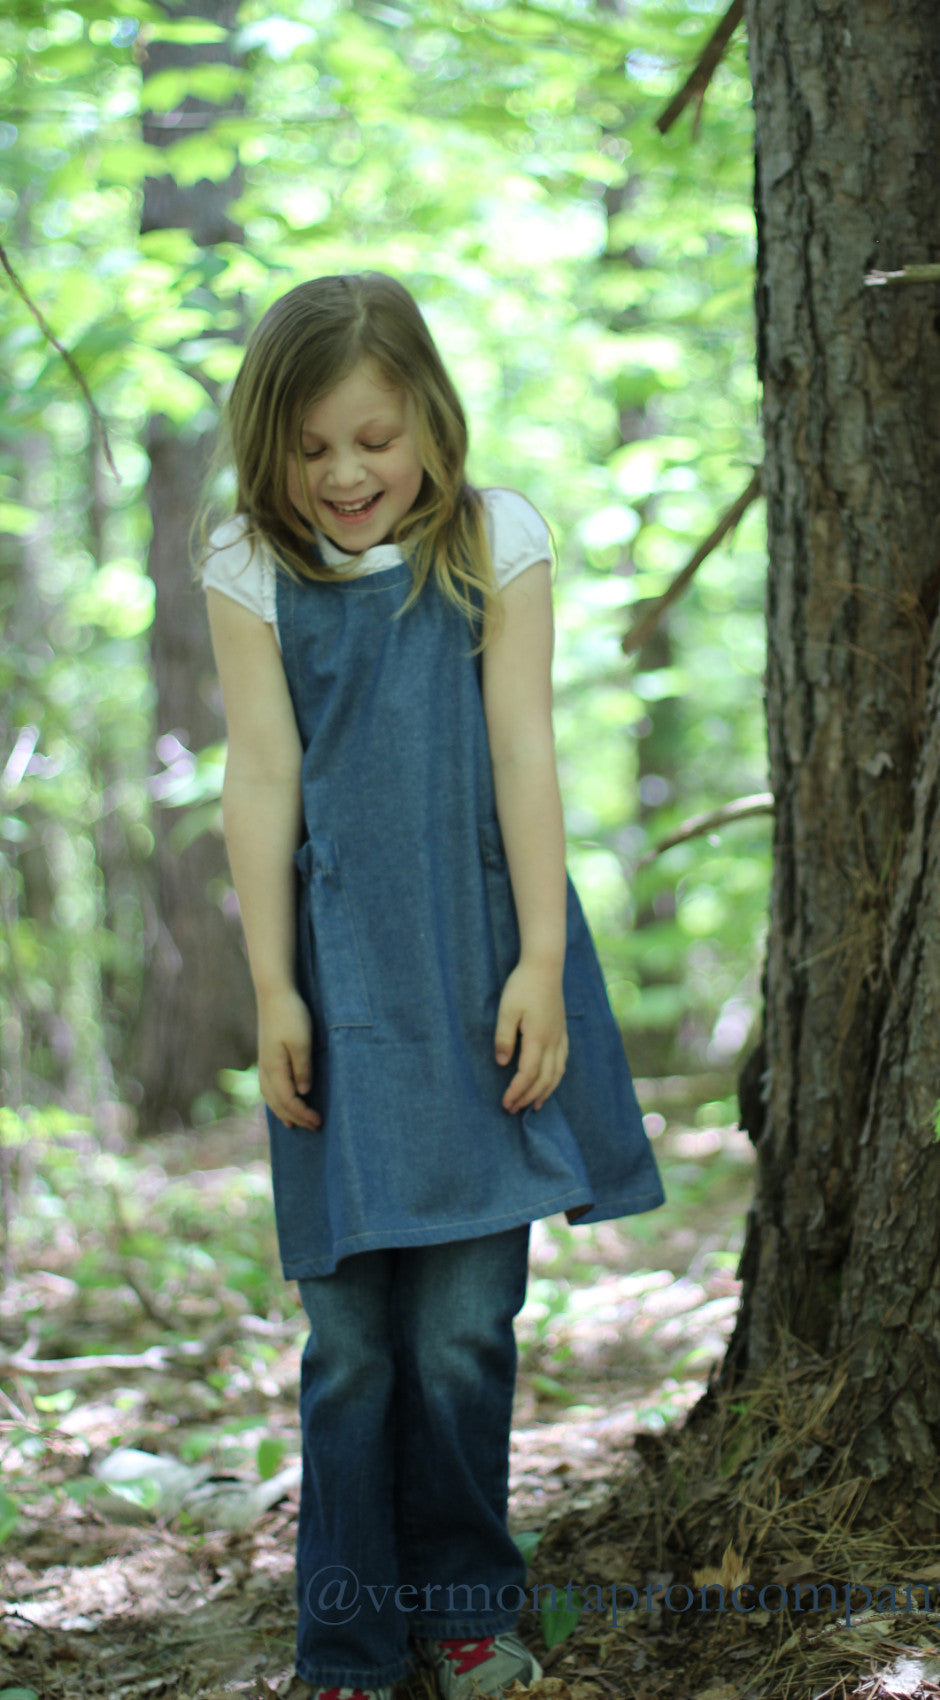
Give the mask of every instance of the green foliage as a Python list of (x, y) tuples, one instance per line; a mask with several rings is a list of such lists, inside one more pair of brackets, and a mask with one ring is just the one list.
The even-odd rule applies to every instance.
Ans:
[(568, 1590), (556, 1595), (555, 1604), (548, 1598), (542, 1599), (540, 1607), (540, 1619), (543, 1639), (547, 1649), (557, 1646), (573, 1634), (579, 1623), (581, 1614), (581, 1596), (577, 1590)]
[[(278, 1303), (281, 1291), (270, 1211), (268, 1178), (263, 1165), (224, 1172), (211, 1215), (185, 1176), (177, 1178), (153, 1164), (143, 1170), (129, 1158), (101, 1150), (90, 1127), (55, 1111), (25, 1118), (30, 1140), (33, 1208), (13, 1225), (11, 1250), (15, 1261), (26, 1251), (33, 1267), (55, 1266), (67, 1252), (70, 1278), (76, 1283), (81, 1303), (93, 1309), (97, 1293), (127, 1288), (128, 1277), (159, 1297), (160, 1322), (153, 1323), (155, 1341), (186, 1334), (188, 1316), (211, 1300), (214, 1307), (220, 1300), (237, 1312), (247, 1307), (261, 1314)], [(153, 1216), (159, 1200), (159, 1221)]]
[(513, 1534), (513, 1539), (527, 1566), (531, 1563), (541, 1539), (541, 1531), (518, 1531)]
[(2, 1489), (0, 1489), (0, 1546), (10, 1536), (17, 1524), (19, 1516), (18, 1508), (14, 1499)]
[[(24, 303), (10, 293), (0, 343), (5, 435), (0, 445), (1, 607), (9, 642), (0, 670), (1, 985), (16, 1011), (1, 1060), (12, 1104), (58, 1096), (85, 1106), (118, 1097), (153, 925), (143, 874), (157, 809), (173, 809), (176, 849), (216, 824), (222, 751), (191, 752), (168, 781), (155, 755), (148, 645), (154, 589), (147, 575), (146, 428), (155, 413), (180, 431), (212, 424), (248, 320), (287, 286), (315, 272), (375, 265), (402, 274), (415, 288), (462, 391), (473, 425), (472, 476), (524, 489), (550, 518), (558, 544), (556, 726), (574, 873), (598, 938), (616, 1009), (628, 1031), (668, 1033), (672, 1067), (723, 1066), (737, 1051), (755, 1009), (769, 858), (768, 823), (747, 821), (639, 867), (643, 852), (690, 815), (766, 786), (761, 701), (764, 551), (759, 510), (752, 510), (669, 616), (665, 642), (626, 662), (618, 641), (638, 609), (661, 592), (761, 458), (750, 315), (753, 240), (749, 90), (743, 42), (736, 39), (710, 87), (697, 131), (687, 116), (664, 138), (653, 120), (692, 62), (710, 21), (674, 0), (638, 0), (623, 15), (576, 0), (487, 6), (399, 0), (393, 8), (286, 0), (275, 16), (257, 0), (242, 0), (235, 39), (238, 66), (202, 62), (145, 76), (152, 42), (226, 43), (223, 29), (137, 0), (75, 0), (70, 6), (15, 0), (0, 22), (0, 86), (7, 86), (0, 135), (0, 236), (35, 302), (77, 362), (107, 424), (121, 485), (105, 471), (86, 400)], [(184, 230), (138, 232), (143, 178), (171, 171), (181, 184), (227, 180), (238, 167), (231, 209), (245, 240), (202, 250)], [(192, 96), (217, 109), (211, 129), (158, 148), (142, 139), (142, 113), (171, 128)], [(226, 1108), (224, 1090), (206, 1092), (200, 1115)]]
[(271, 1479), (281, 1467), (285, 1451), (285, 1443), (277, 1437), (265, 1436), (258, 1444), (256, 1455), (256, 1463), (258, 1474), (261, 1480)]

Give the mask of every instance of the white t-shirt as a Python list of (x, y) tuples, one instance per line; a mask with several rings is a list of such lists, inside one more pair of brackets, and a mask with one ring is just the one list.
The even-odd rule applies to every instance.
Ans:
[[(218, 527), (211, 535), (213, 549), (202, 572), (203, 587), (216, 589), (252, 610), (273, 627), (277, 638), (276, 567), (270, 551), (263, 544), (252, 549), (246, 537), (243, 520), (238, 516)], [(481, 491), (497, 583), (501, 589), (530, 565), (553, 560), (547, 524), (524, 496), (510, 489), (491, 488)], [(363, 573), (379, 572), (402, 562), (403, 552), (394, 544), (379, 544), (355, 556), (342, 552), (319, 532), (315, 534), (325, 565), (348, 567), (357, 561)]]

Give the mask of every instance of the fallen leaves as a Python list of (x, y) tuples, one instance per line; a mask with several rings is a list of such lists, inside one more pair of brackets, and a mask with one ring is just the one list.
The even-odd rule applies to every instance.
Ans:
[(713, 1585), (721, 1586), (728, 1595), (749, 1580), (749, 1572), (741, 1556), (736, 1550), (733, 1543), (729, 1543), (724, 1550), (719, 1567), (707, 1567), (693, 1572), (693, 1581), (696, 1588), (704, 1588)]

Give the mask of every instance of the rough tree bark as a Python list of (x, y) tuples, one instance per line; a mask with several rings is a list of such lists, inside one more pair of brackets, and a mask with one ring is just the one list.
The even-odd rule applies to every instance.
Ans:
[[(186, 1121), (197, 1094), (213, 1087), (221, 1067), (247, 1066), (254, 1059), (254, 1005), (237, 916), (210, 899), (211, 888), (229, 888), (222, 838), (207, 833), (181, 848), (176, 842), (177, 810), (155, 809), (155, 885), (150, 954), (131, 1067), (140, 1087), (140, 1125), (145, 1131)], [(151, 466), (147, 492), (154, 526), (148, 564), (156, 591), (152, 654), (157, 696), (157, 749), (172, 761), (173, 740), (195, 752), (225, 735), (202, 598), (191, 581), (189, 536), (212, 443), (203, 423), (181, 430), (160, 414), (150, 419), (147, 442)], [(228, 209), (241, 184), (237, 172), (221, 182), (204, 179), (182, 188), (170, 174), (146, 179), (141, 231), (187, 229), (202, 249), (242, 239)], [(209, 45), (154, 41), (147, 50), (143, 99), (146, 107), (146, 78), (159, 72), (207, 63), (233, 64), (232, 46), (229, 40)], [(218, 110), (207, 101), (187, 97), (171, 115), (144, 116), (144, 140), (161, 147), (211, 126)], [(203, 19), (232, 30), (237, 12), (236, 0), (187, 0), (183, 7), (166, 9), (172, 18)], [(205, 280), (193, 280), (198, 300), (210, 300), (210, 269)]]
[(940, 257), (940, 14), (931, 0), (748, 0), (747, 15), (756, 112), (759, 366), (763, 384), (769, 541), (767, 716), (777, 822), (766, 979), (766, 1070), (762, 1113), (747, 1117), (758, 1151), (758, 1188), (742, 1259), (744, 1298), (723, 1374), (726, 1382), (760, 1371), (780, 1353), (780, 1329), (826, 1357), (845, 1353), (864, 1392), (855, 1461), (878, 1477), (897, 1467), (913, 1482), (933, 1474), (940, 1431), (940, 1285), (936, 1277), (940, 1151), (933, 1121), (940, 1089), (940, 298), (936, 285), (866, 288), (865, 272)]

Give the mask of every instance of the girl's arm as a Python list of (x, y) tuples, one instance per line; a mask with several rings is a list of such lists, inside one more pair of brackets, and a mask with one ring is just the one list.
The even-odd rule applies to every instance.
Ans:
[(548, 562), (531, 565), (500, 592), (504, 615), (502, 626), (483, 651), (483, 692), (497, 807), (519, 923), (520, 957), (502, 992), (495, 1035), (495, 1055), (500, 1064), (511, 1060), (518, 1034), (521, 1038), (518, 1068), (502, 1100), (504, 1109), (515, 1112), (533, 1102), (538, 1109), (563, 1076), (568, 1049), (562, 988), (566, 935), (566, 883), (564, 822), (555, 762), (551, 685), (553, 634), (550, 568)]
[(301, 744), (274, 631), (261, 618), (226, 595), (210, 588), (206, 592), (213, 646), (224, 699), (228, 738), (228, 751), (222, 795), (223, 826), (232, 876), (238, 897), (258, 1007), (259, 1081), (264, 1100), (288, 1126), (320, 1127), (320, 1117), (300, 1099), (311, 1085), (311, 1020), (294, 978), (295, 878), (293, 859), (301, 824)]

